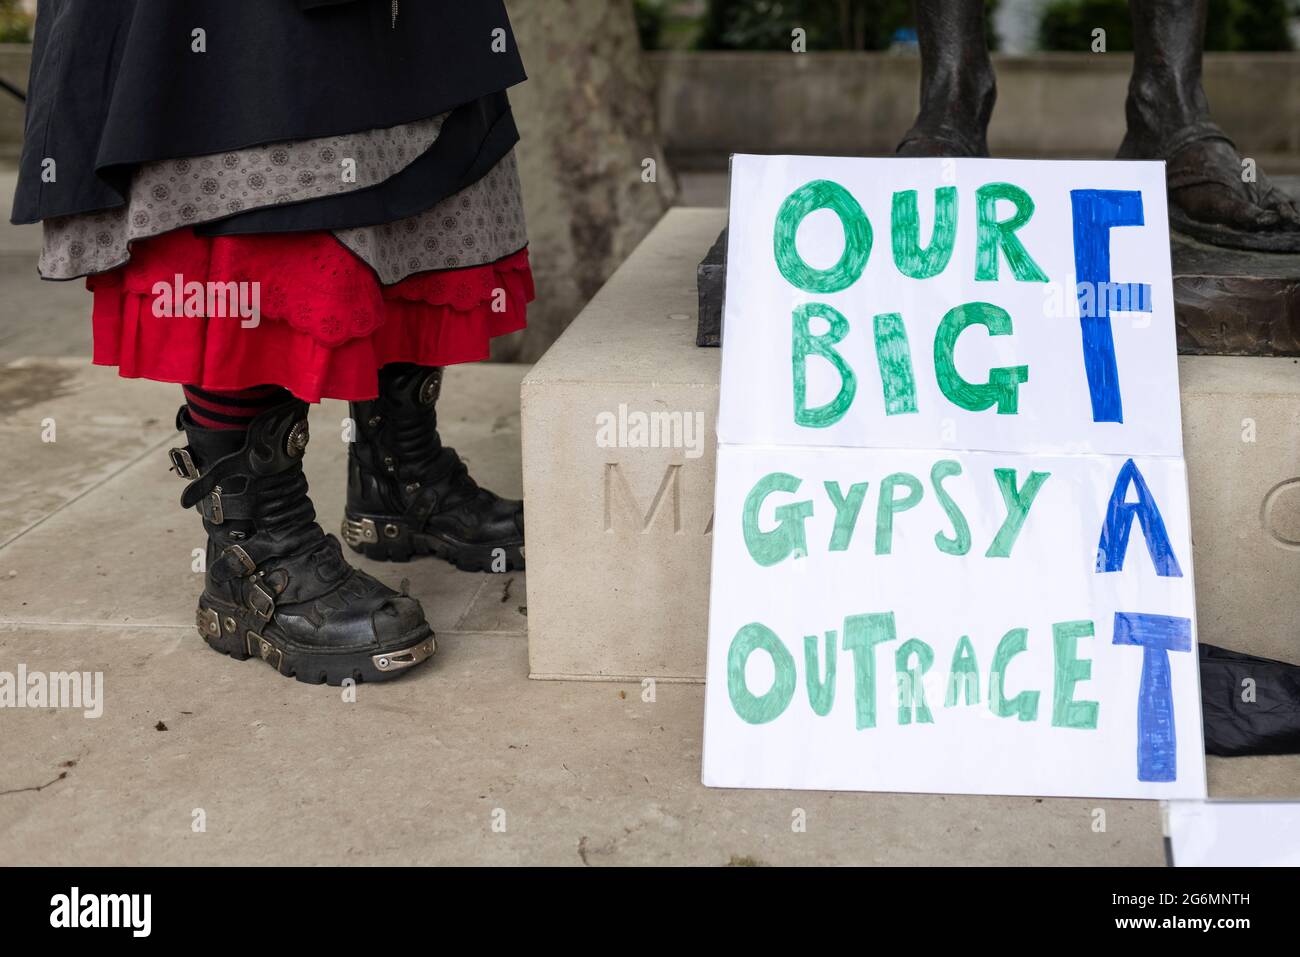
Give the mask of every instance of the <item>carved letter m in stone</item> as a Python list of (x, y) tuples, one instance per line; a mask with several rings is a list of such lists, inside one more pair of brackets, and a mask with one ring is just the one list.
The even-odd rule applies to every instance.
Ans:
[(668, 464), (648, 510), (642, 509), (626, 475), (618, 463), (606, 463), (604, 470), (604, 531), (613, 533), (615, 522), (615, 488), (625, 507), (616, 510), (626, 515), (630, 511), (636, 523), (634, 527), (638, 532), (645, 533), (649, 531), (662, 511), (669, 511), (672, 532), (682, 533), (682, 512), (680, 482), (681, 464)]

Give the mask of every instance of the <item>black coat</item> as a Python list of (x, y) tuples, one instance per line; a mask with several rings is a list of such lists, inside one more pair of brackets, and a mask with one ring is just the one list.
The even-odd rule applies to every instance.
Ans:
[[(502, 155), (515, 138), (504, 96), (492, 97), (525, 78), (502, 0), (402, 0), (395, 28), (387, 0), (40, 0), (29, 87), (26, 128), (12, 222), (21, 223), (123, 205), (132, 167), (141, 162), (210, 154), (281, 141), (307, 139), (398, 125), (466, 106), (458, 140), (444, 144), (443, 150), (460, 149), (449, 164), (464, 170), (483, 165), (487, 148)], [(41, 181), (46, 159), (55, 161), (55, 182)], [(206, 52), (194, 51), (196, 29), (203, 29)], [(403, 207), (423, 203), (407, 195)]]

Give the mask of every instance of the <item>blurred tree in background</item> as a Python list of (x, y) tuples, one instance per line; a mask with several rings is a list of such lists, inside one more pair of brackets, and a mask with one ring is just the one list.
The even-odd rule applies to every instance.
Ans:
[(634, 5), (635, 22), (643, 50), (660, 49), (663, 35), (664, 22), (668, 15), (667, 0), (635, 0)]
[(33, 17), (21, 7), (19, 0), (0, 0), (0, 42), (30, 42), (32, 37)]
[(1054, 0), (1044, 10), (1039, 31), (1041, 49), (1045, 50), (1090, 51), (1093, 41), (1093, 31), (1099, 28), (1105, 31), (1106, 51), (1131, 51), (1133, 47), (1133, 29), (1128, 0)]
[[(1205, 49), (1211, 51), (1285, 51), (1293, 48), (1287, 27), (1291, 4), (1286, 0), (1209, 0)], [(1100, 27), (1106, 31), (1106, 49), (1112, 51), (1127, 51), (1133, 48), (1132, 22), (1127, 0), (1055, 0), (1045, 9), (1040, 28), (1040, 43), (1044, 50), (1088, 51), (1091, 47), (1093, 30)]]
[(1287, 27), (1288, 16), (1294, 14), (1296, 5), (1284, 0), (1210, 0), (1205, 49), (1223, 51), (1286, 51), (1294, 48)]
[(877, 50), (887, 48), (896, 31), (915, 26), (910, 0), (710, 0), (698, 46), (708, 49), (754, 50), (769, 49), (789, 50), (792, 42), (791, 31), (798, 27), (807, 31), (807, 49), (838, 49)]
[[(638, 27), (644, 49), (789, 50), (795, 26), (805, 29), (808, 50), (882, 50), (899, 41), (914, 40), (914, 20), (911, 0), (634, 0)], [(1293, 36), (1288, 30), (1288, 20), (1300, 16), (1300, 0), (1209, 0), (1205, 49), (1213, 51), (1286, 51), (1294, 48)], [(1089, 51), (1095, 28), (1105, 29), (1107, 50), (1132, 50), (1132, 26), (1128, 0), (1052, 0), (1044, 7), (1039, 31), (1040, 45), (1043, 50)], [(990, 49), (998, 49), (991, 23), (997, 0), (985, 2)]]
[[(906, 44), (915, 42), (912, 0), (708, 0), (692, 34), (694, 48), (714, 50), (790, 50), (794, 28), (805, 29), (807, 50), (880, 50), (889, 48), (896, 40)], [(687, 32), (679, 12), (683, 4), (678, 0), (636, 0), (638, 23), (645, 49), (684, 45), (665, 35), (671, 30), (679, 36)], [(990, 23), (998, 0), (986, 0), (986, 21)], [(997, 47), (990, 24), (988, 35), (991, 48)]]
[[(493, 342), (494, 358), (528, 363), (537, 360), (674, 202), (675, 183), (660, 149), (651, 73), (644, 67), (631, 1), (595, 2), (591, 0), (505, 0), (519, 48), (526, 54), (531, 80), (510, 91), (521, 140), (517, 151), (528, 223), (531, 262), (539, 296), (529, 307), (527, 330)], [(651, 160), (655, 176), (645, 178)]]

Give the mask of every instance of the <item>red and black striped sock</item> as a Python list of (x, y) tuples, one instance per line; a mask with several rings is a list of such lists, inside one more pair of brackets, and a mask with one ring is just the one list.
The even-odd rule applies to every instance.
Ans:
[(206, 429), (246, 431), (252, 419), (261, 413), (291, 398), (289, 391), (277, 386), (267, 385), (232, 391), (218, 391), (186, 385), (183, 389), (190, 419), (195, 425)]

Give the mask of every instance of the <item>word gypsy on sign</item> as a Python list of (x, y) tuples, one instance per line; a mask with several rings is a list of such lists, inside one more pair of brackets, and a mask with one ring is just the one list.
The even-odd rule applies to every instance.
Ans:
[[(744, 539), (750, 555), (759, 566), (771, 566), (791, 556), (801, 557), (809, 554), (805, 521), (814, 515), (815, 504), (810, 498), (775, 506), (776, 527), (766, 531), (760, 526), (760, 514), (768, 497), (781, 493), (797, 494), (803, 480), (789, 473), (775, 472), (761, 478), (746, 497), (743, 516)], [(1008, 558), (1036, 497), (1050, 472), (1033, 471), (1019, 480), (1015, 468), (996, 468), (991, 475), (1000, 490), (1006, 511), (1000, 529), (982, 554), (991, 558)], [(888, 473), (880, 482), (875, 516), (874, 553), (888, 556), (892, 551), (895, 516), (918, 506), (925, 494), (921, 479), (909, 472)], [(929, 476), (932, 492), (944, 510), (952, 527), (951, 532), (940, 530), (933, 535), (937, 550), (953, 556), (967, 555), (972, 549), (971, 529), (964, 512), (943, 484), (944, 480), (963, 475), (962, 464), (949, 458), (934, 463)], [(847, 551), (852, 543), (859, 516), (869, 488), (869, 481), (854, 482), (846, 492), (839, 481), (825, 480), (822, 488), (836, 516), (826, 551)], [(1122, 550), (1116, 559), (1122, 565)]]

